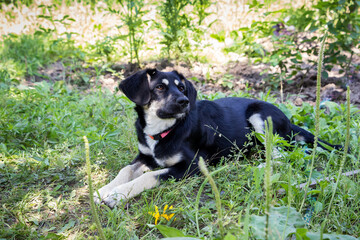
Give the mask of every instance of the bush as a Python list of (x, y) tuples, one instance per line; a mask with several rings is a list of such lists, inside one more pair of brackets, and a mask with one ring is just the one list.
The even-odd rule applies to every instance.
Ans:
[[(359, 7), (358, 2), (350, 0), (346, 1), (344, 0), (340, 1), (334, 0), (326, 1), (320, 0), (309, 8), (305, 5), (297, 9), (289, 8), (284, 8), (275, 12), (267, 12), (265, 16), (273, 15), (279, 16), (280, 21), (266, 20), (253, 22), (250, 28), (241, 28), (231, 33), (233, 37), (234, 41), (233, 45), (224, 50), (228, 52), (236, 52), (241, 54), (245, 54), (255, 62), (263, 62), (275, 67), (278, 66), (280, 71), (276, 73), (268, 75), (270, 83), (277, 86), (280, 80), (284, 80), (290, 83), (293, 78), (301, 71), (305, 71), (305, 76), (308, 71), (316, 66), (316, 62), (311, 59), (303, 59), (304, 56), (317, 56), (319, 51), (318, 43), (326, 30), (329, 33), (324, 55), (324, 65), (323, 78), (328, 78), (328, 72), (332, 69), (334, 65), (339, 65), (346, 78), (348, 77), (354, 49), (359, 48), (360, 44), (360, 18), (358, 14)], [(252, 5), (252, 10), (257, 10), (265, 5), (257, 3)], [(270, 42), (270, 47), (265, 48), (263, 42)], [(309, 63), (305, 67), (303, 63)], [(354, 66), (358, 69), (360, 66)]]

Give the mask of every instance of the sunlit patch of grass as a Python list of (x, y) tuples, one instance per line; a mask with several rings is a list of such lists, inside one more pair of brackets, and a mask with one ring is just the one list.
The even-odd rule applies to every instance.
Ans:
[[(1, 95), (3, 100), (0, 112), (2, 117), (0, 121), (1, 131), (1, 156), (0, 160), (1, 189), (2, 193), (0, 199), (3, 208), (0, 220), (1, 236), (13, 236), (13, 229), (18, 229), (14, 236), (38, 236), (53, 233), (60, 236), (77, 233), (88, 235), (93, 231), (84, 231), (83, 226), (88, 229), (89, 218), (88, 213), (87, 194), (84, 190), (83, 150), (80, 135), (87, 134), (91, 137), (92, 151), (95, 157), (94, 173), (95, 185), (103, 184), (115, 174), (129, 160), (126, 156), (134, 153), (134, 133), (128, 130), (133, 128), (131, 121), (133, 114), (131, 108), (122, 97), (115, 97), (102, 92), (91, 92), (85, 96), (73, 91), (68, 91), (64, 88), (53, 90), (47, 84), (23, 90), (14, 88), (9, 91), (1, 90)], [(109, 173), (109, 168), (114, 170)]]
[(18, 78), (26, 76), (31, 76), (39, 74), (38, 69), (59, 60), (65, 61), (69, 59), (75, 58), (79, 60), (82, 58), (80, 49), (76, 48), (72, 42), (68, 42), (64, 40), (51, 38), (50, 34), (42, 33), (44, 34), (32, 35), (11, 35), (5, 36), (0, 46), (0, 60), (1, 58), (0, 70), (5, 70), (14, 78)]

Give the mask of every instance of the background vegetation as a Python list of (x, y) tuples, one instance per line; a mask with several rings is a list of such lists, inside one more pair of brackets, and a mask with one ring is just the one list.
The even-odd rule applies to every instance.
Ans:
[[(154, 1), (46, 1), (0, 1), (0, 100), (0, 239), (97, 239), (100, 231), (93, 221), (88, 194), (83, 136), (89, 139), (93, 187), (97, 189), (114, 178), (119, 170), (131, 161), (138, 151), (133, 123), (135, 118), (133, 104), (114, 88), (120, 80), (142, 67), (149, 66), (167, 70), (177, 68), (198, 86), (200, 99), (214, 99), (226, 96), (254, 97), (274, 103), (295, 123), (314, 132), (316, 120), (313, 99), (307, 99), (299, 89), (308, 83), (309, 78), (317, 68), (321, 40), (327, 31), (328, 36), (325, 42), (322, 77), (326, 84), (334, 80), (339, 92), (348, 85), (352, 91), (351, 103), (358, 104), (360, 83), (359, 68), (360, 27), (359, 2), (350, 0), (308, 1), (241, 1), (174, 0)], [(360, 170), (360, 121), (358, 105), (343, 104), (345, 98), (334, 98), (333, 92), (320, 98), (319, 138), (342, 145), (348, 135), (350, 139), (351, 154), (346, 154), (343, 162), (342, 152), (316, 150), (313, 163), (312, 147), (301, 144), (291, 147), (276, 136), (266, 136), (274, 146), (278, 146), (283, 157), (274, 160), (260, 147), (256, 147), (249, 158), (240, 153), (223, 160), (221, 164), (203, 171), (207, 175), (175, 182), (171, 180), (165, 184), (113, 209), (103, 206), (96, 207), (106, 239), (157, 239), (163, 237), (191, 237), (201, 239), (283, 239), (292, 237), (300, 239), (339, 239), (354, 239), (360, 237), (359, 209), (360, 205), (359, 174), (338, 177), (340, 173)], [(311, 180), (317, 180), (317, 184), (307, 191), (298, 185)], [(296, 106), (292, 100), (299, 98), (304, 99)], [(255, 82), (249, 80), (252, 75), (259, 76)], [(249, 74), (247, 69), (259, 69)], [(346, 124), (349, 115), (349, 135)], [(272, 161), (272, 166), (260, 167)]]

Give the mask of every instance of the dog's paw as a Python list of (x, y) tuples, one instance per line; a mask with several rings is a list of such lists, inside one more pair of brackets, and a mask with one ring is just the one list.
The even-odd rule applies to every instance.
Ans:
[(113, 208), (119, 203), (123, 200), (126, 200), (127, 198), (126, 199), (125, 195), (115, 192), (109, 194), (106, 198), (102, 199), (102, 202), (111, 208)]
[(116, 187), (111, 190), (106, 197), (102, 198), (102, 202), (104, 203), (111, 208), (112, 208), (116, 205), (122, 201), (125, 201), (135, 196), (137, 192), (136, 191), (136, 187), (131, 183), (127, 183)]
[(98, 194), (96, 191), (93, 195), (93, 199), (96, 204), (100, 204), (101, 202), (101, 196), (100, 198)]
[(106, 186), (105, 186), (98, 190), (99, 191), (94, 192), (93, 197), (95, 203), (98, 204), (99, 204), (111, 194), (112, 190), (110, 187)]
[(94, 202), (97, 204), (101, 204), (101, 203), (105, 204), (111, 208), (112, 208), (116, 205), (121, 201), (127, 199), (126, 196), (125, 192), (127, 192), (126, 189), (121, 188), (121, 185), (120, 187), (112, 188), (107, 187), (109, 186), (105, 186), (96, 192), (95, 192), (93, 196)]

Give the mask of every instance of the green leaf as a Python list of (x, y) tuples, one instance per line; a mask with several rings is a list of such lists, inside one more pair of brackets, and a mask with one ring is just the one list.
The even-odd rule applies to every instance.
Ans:
[[(295, 208), (290, 208), (288, 219), (287, 218), (288, 207), (273, 207), (270, 209), (269, 230), (269, 240), (275, 240), (280, 239), (285, 230), (285, 237), (292, 233), (295, 233), (297, 227), (305, 227), (305, 223), (300, 213), (297, 212)], [(252, 215), (250, 219), (250, 226), (253, 230), (253, 232), (255, 239), (265, 239), (265, 216), (260, 216)]]
[(228, 234), (224, 237), (224, 240), (236, 240), (236, 237), (230, 233), (226, 233)]
[(58, 233), (62, 233), (74, 227), (76, 222), (74, 221), (76, 220), (71, 220), (61, 228), (62, 229), (58, 231)]
[[(357, 238), (348, 235), (332, 234), (323, 234), (323, 239), (326, 240), (356, 240)], [(316, 240), (320, 239), (320, 233), (316, 233), (308, 232), (306, 234), (307, 239), (312, 240)]]
[(50, 239), (53, 240), (62, 239), (66, 238), (62, 235), (59, 235), (55, 233), (50, 232), (48, 233), (47, 233), (46, 237), (42, 237), (41, 239)]
[(323, 204), (321, 202), (317, 201), (316, 200), (314, 207), (316, 213), (318, 213), (323, 210)]
[(175, 228), (163, 225), (156, 225), (155, 227), (157, 228), (164, 237), (186, 237), (184, 233), (183, 233), (179, 230)]
[(210, 34), (210, 38), (211, 37), (215, 39), (220, 42), (224, 42), (225, 40), (225, 31), (221, 31), (217, 34)]
[[(305, 223), (301, 214), (297, 212), (295, 208), (290, 208), (289, 212), (289, 216), (287, 218), (288, 211), (288, 207), (282, 206), (284, 207), (273, 207), (270, 209), (269, 224), (268, 228), (269, 232), (268, 239), (271, 240), (276, 240), (281, 239), (284, 231), (285, 231), (285, 237), (294, 234), (296, 235), (296, 239), (313, 240), (318, 240), (321, 233), (317, 233), (309, 232), (305, 227)], [(250, 223), (249, 225), (252, 229), (254, 239), (265, 239), (265, 216), (260, 216), (252, 215), (250, 219)], [(323, 234), (324, 240), (353, 240), (358, 239), (348, 235), (330, 234)]]
[(306, 235), (308, 231), (307, 229), (303, 228), (299, 228), (297, 229), (296, 230), (296, 238), (297, 240), (300, 239), (305, 240), (309, 240), (311, 239), (307, 236)]
[(199, 239), (189, 235), (186, 235), (181, 231), (175, 228), (164, 225), (155, 225), (155, 226), (165, 238), (163, 239), (180, 240), (201, 240)]
[(199, 238), (187, 237), (173, 237), (169, 238), (162, 238), (162, 240), (201, 240)]
[(270, 178), (271, 184), (277, 183), (279, 180), (281, 176), (281, 174), (279, 173), (277, 173), (273, 175), (272, 174)]

